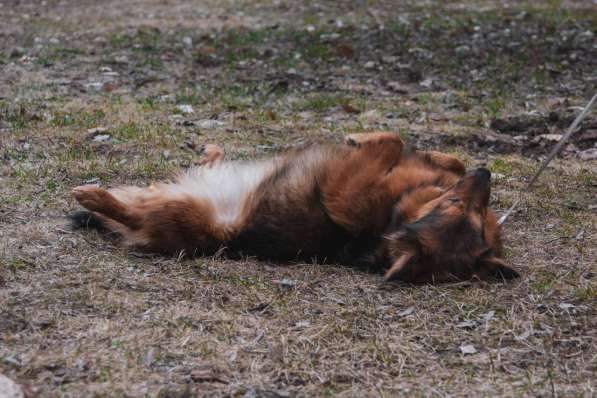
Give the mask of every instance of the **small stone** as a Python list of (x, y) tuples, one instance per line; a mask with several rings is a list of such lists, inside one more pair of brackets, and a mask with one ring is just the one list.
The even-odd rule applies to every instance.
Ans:
[(594, 35), (594, 34), (591, 30), (587, 30), (583, 32), (579, 34), (578, 33), (577, 39), (581, 41), (589, 41), (593, 39)]
[(495, 314), (495, 311), (491, 310), (483, 315), (483, 319), (486, 323), (487, 322), (494, 318)]
[(226, 123), (218, 120), (208, 119), (203, 119), (205, 120), (200, 120), (194, 123), (197, 127), (204, 129), (211, 129), (224, 126), (226, 125)]
[(187, 36), (184, 36), (182, 39), (183, 44), (188, 47), (191, 47), (193, 45), (193, 41), (191, 37)]
[(429, 88), (431, 88), (433, 84), (433, 79), (429, 78), (427, 78), (419, 83), (422, 87)]
[(387, 83), (387, 87), (392, 91), (401, 94), (407, 94), (408, 92), (408, 90), (398, 82), (394, 81), (392, 81)]
[(561, 134), (542, 134), (538, 136), (541, 140), (542, 139), (549, 141), (557, 141), (561, 140), (562, 136)]
[(109, 140), (110, 140), (111, 136), (108, 134), (98, 134), (93, 137), (92, 141), (97, 142), (105, 142)]
[(189, 114), (194, 113), (194, 110), (192, 106), (187, 104), (180, 104), (182, 105), (178, 105), (177, 108), (181, 113), (185, 114)]
[(473, 329), (478, 324), (474, 321), (469, 320), (465, 321), (464, 321), (457, 324), (456, 327), (466, 329)]
[(152, 365), (156, 362), (156, 350), (154, 347), (150, 347), (146, 354), (143, 362), (146, 367), (150, 367)]
[(309, 320), (303, 320), (295, 323), (295, 327), (302, 329), (309, 327), (311, 325)]
[(579, 154), (578, 154), (581, 159), (586, 161), (589, 160), (593, 160), (597, 159), (597, 148), (592, 148), (579, 152)]
[(413, 306), (411, 306), (397, 313), (398, 318), (399, 317), (405, 317), (410, 315), (414, 313), (415, 309)]
[(85, 86), (86, 88), (98, 91), (102, 90), (103, 86), (103, 83), (99, 82), (92, 82), (85, 84)]
[(382, 60), (384, 63), (391, 64), (395, 64), (398, 62), (399, 58), (395, 56), (391, 56), (385, 55), (386, 56), (382, 56)]
[(311, 25), (308, 25), (306, 28), (307, 32), (311, 33), (315, 32), (316, 29), (315, 26)]
[(461, 45), (455, 49), (456, 54), (460, 55), (464, 55), (469, 53), (471, 50), (471, 48), (467, 45)]
[(114, 60), (116, 63), (120, 63), (125, 64), (130, 62), (129, 57), (125, 55), (115, 56)]
[(375, 68), (376, 64), (374, 61), (367, 61), (369, 62), (365, 63), (364, 68), (367, 69), (371, 69)]
[(463, 345), (459, 347), (460, 350), (462, 354), (467, 355), (471, 355), (477, 353), (477, 352), (476, 348), (472, 345), (468, 344), (469, 345)]
[(10, 379), (0, 373), (0, 398), (24, 398), (24, 393), (20, 386)]
[(104, 127), (94, 127), (96, 128), (91, 128), (87, 130), (87, 133), (91, 135), (95, 135), (103, 133), (107, 131), (108, 131), (108, 129)]
[(57, 38), (53, 37), (54, 38), (51, 38), (47, 41), (51, 44), (59, 44), (60, 42), (61, 41)]
[(284, 278), (280, 281), (277, 281), (277, 284), (283, 289), (292, 289), (296, 287), (297, 283), (296, 281), (288, 278)]
[(565, 310), (569, 310), (575, 307), (575, 305), (568, 303), (564, 303), (564, 302), (559, 304), (559, 308)]

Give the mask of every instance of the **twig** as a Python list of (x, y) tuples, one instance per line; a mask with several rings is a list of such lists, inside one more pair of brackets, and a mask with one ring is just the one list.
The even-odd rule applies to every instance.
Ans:
[[(525, 191), (529, 191), (540, 175), (555, 156), (558, 154), (562, 147), (568, 140), (573, 133), (577, 131), (577, 128), (587, 114), (594, 102), (597, 98), (597, 94), (595, 94), (579, 115), (575, 119), (568, 129), (566, 133), (555, 146), (543, 162), (531, 180), (526, 186)], [(499, 220), (498, 222), (501, 226), (507, 219), (519, 204), (521, 200), (521, 194), (512, 205)]]

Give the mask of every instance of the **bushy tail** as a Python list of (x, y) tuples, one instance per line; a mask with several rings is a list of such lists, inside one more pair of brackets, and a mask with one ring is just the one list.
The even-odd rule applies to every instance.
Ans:
[(109, 232), (103, 220), (97, 215), (87, 210), (83, 210), (81, 211), (77, 211), (66, 216), (69, 221), (70, 221), (72, 230), (89, 229), (96, 230), (100, 232)]

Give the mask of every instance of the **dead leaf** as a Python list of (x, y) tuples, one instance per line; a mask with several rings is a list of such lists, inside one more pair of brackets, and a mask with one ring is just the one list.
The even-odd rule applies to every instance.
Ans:
[(352, 46), (351, 46), (347, 44), (338, 44), (340, 45), (336, 46), (335, 51), (337, 55), (346, 58), (351, 58), (353, 57), (355, 52)]
[(495, 311), (492, 310), (484, 314), (483, 317), (484, 321), (487, 322), (492, 319), (495, 315)]
[(593, 160), (597, 159), (597, 148), (593, 148), (589, 149), (579, 152), (579, 157), (583, 160), (587, 161), (588, 160)]
[(413, 306), (411, 306), (397, 313), (398, 318), (399, 317), (404, 317), (413, 314), (415, 309)]
[(538, 136), (539, 139), (543, 139), (549, 141), (557, 141), (561, 140), (562, 136), (561, 134), (542, 134)]
[(408, 92), (408, 90), (398, 82), (394, 81), (392, 81), (387, 83), (387, 86), (390, 90), (399, 94), (407, 94)]
[(518, 341), (523, 341), (525, 340), (533, 334), (533, 330), (531, 329), (532, 330), (527, 330), (521, 334), (516, 336), (515, 335), (515, 340)]
[(119, 87), (117, 83), (115, 82), (107, 82), (102, 85), (102, 90), (105, 92), (111, 92), (115, 91)]
[(359, 109), (347, 103), (341, 105), (343, 110), (347, 113), (352, 114), (360, 114), (362, 111)]
[(211, 46), (202, 46), (197, 50), (200, 52), (204, 54), (214, 54), (218, 51), (217, 50), (215, 47)]
[(473, 328), (478, 324), (474, 321), (468, 320), (459, 323), (456, 325), (458, 328), (471, 329)]
[(272, 109), (268, 109), (265, 111), (265, 115), (271, 120), (275, 120), (277, 119), (276, 114)]
[(580, 135), (577, 140), (581, 142), (584, 141), (592, 141), (597, 140), (597, 130), (587, 130)]
[(227, 383), (221, 377), (219, 369), (214, 366), (210, 364), (202, 364), (191, 371), (190, 376), (191, 380), (198, 383), (210, 382), (214, 382)]

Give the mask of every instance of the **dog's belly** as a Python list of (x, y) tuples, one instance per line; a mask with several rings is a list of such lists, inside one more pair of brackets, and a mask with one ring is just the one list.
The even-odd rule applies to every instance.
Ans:
[(208, 167), (198, 167), (190, 169), (179, 176), (174, 183), (160, 185), (159, 189), (166, 189), (169, 194), (175, 197), (191, 197), (207, 200), (213, 205), (215, 223), (222, 225), (233, 225), (242, 221), (243, 211), (247, 199), (250, 195), (275, 169), (275, 158), (263, 161), (249, 162), (224, 162)]
[(299, 152), (277, 164), (273, 173), (263, 180), (262, 184), (256, 189), (246, 220), (236, 237), (226, 245), (233, 251), (255, 256), (259, 258), (283, 261), (287, 260), (316, 258), (320, 260), (336, 258), (338, 252), (353, 239), (349, 234), (329, 217), (323, 203), (319, 182), (326, 171), (326, 164), (333, 154), (332, 149), (323, 147)]

